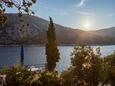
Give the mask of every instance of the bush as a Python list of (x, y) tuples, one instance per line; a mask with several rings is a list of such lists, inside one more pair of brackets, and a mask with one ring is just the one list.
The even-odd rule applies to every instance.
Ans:
[(37, 71), (35, 72), (29, 71), (25, 68), (20, 66), (13, 66), (13, 67), (2, 70), (2, 73), (5, 74), (6, 74), (6, 82), (7, 86), (63, 86), (63, 79), (58, 76), (59, 75), (55, 72), (44, 71), (42, 72)]
[(96, 86), (100, 83), (101, 79), (100, 77), (101, 75), (102, 63), (102, 59), (100, 57), (100, 49), (98, 48), (95, 50), (98, 52), (94, 53), (93, 48), (92, 48), (88, 46), (78, 46), (80, 47), (75, 47), (74, 52), (73, 50), (71, 62), (72, 66), (68, 69), (69, 70), (62, 73), (62, 77), (64, 78), (66, 82), (64, 83), (68, 86)]

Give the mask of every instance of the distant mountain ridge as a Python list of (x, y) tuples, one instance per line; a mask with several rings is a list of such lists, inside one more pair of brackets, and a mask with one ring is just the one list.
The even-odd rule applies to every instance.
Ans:
[[(19, 44), (23, 43), (26, 44), (45, 44), (46, 40), (46, 33), (48, 26), (49, 22), (48, 21), (41, 18), (35, 16), (31, 16), (29, 15), (23, 14), (22, 18), (20, 19), (17, 14), (6, 14), (7, 18), (8, 16), (8, 21), (7, 23), (0, 32), (1, 35), (0, 36), (1, 37), (0, 40), (0, 44)], [(115, 44), (115, 38), (107, 36), (106, 37), (101, 35), (97, 34), (98, 33), (99, 33), (98, 31), (90, 32), (83, 31), (78, 29), (74, 29), (62, 26), (58, 24), (55, 24), (57, 39), (57, 40), (60, 45), (64, 44), (62, 45), (68, 45), (85, 44), (91, 44), (95, 45), (99, 44), (103, 45), (104, 44)], [(24, 28), (22, 29), (20, 29), (20, 24), (24, 25)], [(104, 31), (100, 31), (100, 34), (103, 32)], [(24, 35), (23, 39), (22, 36), (22, 35)], [(21, 22), (19, 21), (23, 21), (23, 23)]]
[(95, 31), (91, 31), (91, 33), (102, 36), (111, 37), (115, 37), (115, 27), (110, 27), (112, 28), (107, 28)]

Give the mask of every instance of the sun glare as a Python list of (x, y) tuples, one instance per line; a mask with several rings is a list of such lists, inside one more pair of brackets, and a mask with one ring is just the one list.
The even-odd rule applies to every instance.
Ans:
[(85, 30), (90, 30), (92, 25), (91, 26), (91, 22), (89, 21), (85, 21), (83, 24), (84, 31)]

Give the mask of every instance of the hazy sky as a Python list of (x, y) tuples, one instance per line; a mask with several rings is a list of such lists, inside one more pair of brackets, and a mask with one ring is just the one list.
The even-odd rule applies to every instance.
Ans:
[[(115, 26), (115, 0), (38, 0), (36, 4), (32, 8), (34, 12), (35, 10), (36, 15), (48, 20), (48, 17), (51, 16), (53, 18), (54, 22), (60, 24), (64, 26), (75, 28), (77, 28), (85, 30), (90, 30), (101, 29), (103, 28)], [(8, 10), (8, 12), (17, 12), (14, 10)]]

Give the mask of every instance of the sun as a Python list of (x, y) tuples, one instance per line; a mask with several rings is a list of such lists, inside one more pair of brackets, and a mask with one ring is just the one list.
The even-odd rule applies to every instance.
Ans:
[(85, 21), (83, 24), (84, 31), (85, 30), (90, 30), (92, 26), (91, 22), (89, 21)]

